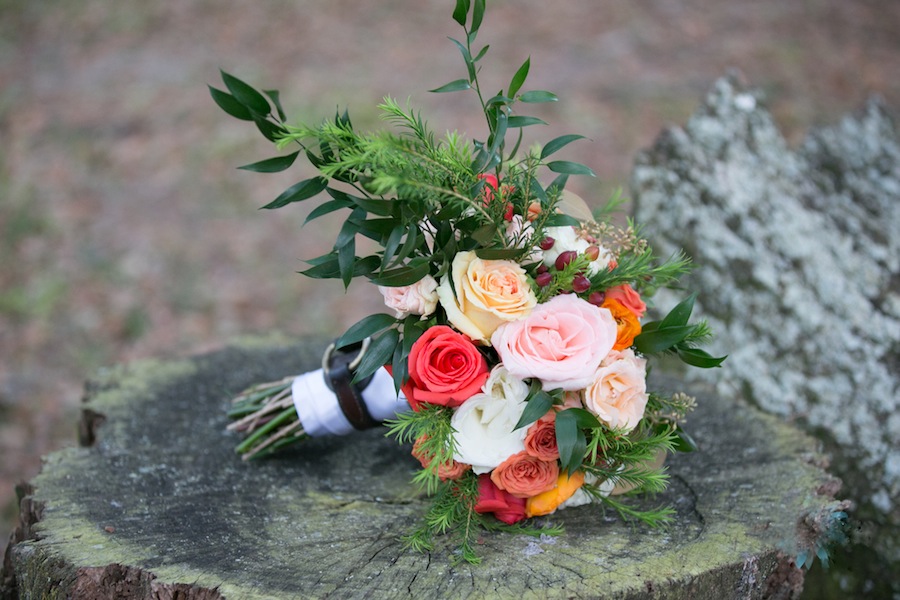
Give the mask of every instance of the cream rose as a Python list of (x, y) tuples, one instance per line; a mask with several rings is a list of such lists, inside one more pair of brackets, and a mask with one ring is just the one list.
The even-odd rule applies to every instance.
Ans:
[(472, 396), (456, 409), (451, 419), (451, 424), (455, 431), (454, 437), (456, 445), (455, 461), (471, 465), (476, 474), (488, 473), (511, 456), (525, 450), (524, 441), (528, 428), (514, 429), (520, 418), (526, 405), (525, 400), (528, 390), (527, 386), (521, 381), (515, 384), (513, 378), (503, 375), (502, 377), (508, 385), (496, 383), (501, 376), (494, 376), (503, 367), (497, 367), (483, 387), (496, 393), (483, 393)]
[(437, 291), (438, 283), (431, 275), (427, 275), (413, 285), (394, 287), (378, 286), (378, 290), (383, 295), (386, 306), (394, 310), (397, 318), (402, 318), (411, 314), (427, 316), (435, 311), (438, 300)]
[(472, 339), (488, 343), (491, 335), (501, 324), (526, 317), (532, 310), (537, 302), (524, 269), (514, 262), (505, 260), (483, 260), (478, 258), (474, 251), (465, 251), (455, 256), (451, 266), (451, 273), (443, 278), (437, 290), (439, 301), (446, 311), (448, 319), (454, 327)]
[(598, 419), (610, 427), (631, 430), (637, 425), (644, 413), (648, 398), (646, 387), (646, 360), (636, 356), (632, 350), (627, 349), (621, 352), (613, 352), (603, 363), (596, 373), (595, 379), (584, 391), (584, 404), (586, 409), (596, 415)]
[(616, 341), (617, 325), (609, 310), (597, 307), (574, 295), (560, 295), (536, 307), (527, 318), (502, 325), (493, 334), (491, 341), (501, 360), (511, 374), (522, 379), (538, 378), (546, 390), (558, 388), (569, 391), (582, 389), (594, 380), (594, 376), (602, 360), (611, 350)]

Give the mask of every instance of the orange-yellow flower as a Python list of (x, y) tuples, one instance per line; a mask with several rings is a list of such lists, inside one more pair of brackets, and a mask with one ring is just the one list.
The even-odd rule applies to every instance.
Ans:
[(641, 333), (641, 325), (638, 319), (633, 312), (616, 299), (606, 299), (601, 307), (610, 311), (617, 325), (617, 338), (612, 350), (624, 350), (632, 345), (636, 336)]
[(580, 471), (574, 471), (570, 473), (560, 473), (556, 486), (552, 489), (526, 499), (526, 514), (528, 518), (550, 514), (573, 495), (584, 483), (584, 473)]

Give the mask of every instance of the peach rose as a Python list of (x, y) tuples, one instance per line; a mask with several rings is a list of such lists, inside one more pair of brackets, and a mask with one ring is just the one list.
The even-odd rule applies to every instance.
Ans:
[(612, 315), (617, 325), (617, 338), (613, 350), (623, 350), (629, 347), (634, 343), (634, 339), (641, 331), (641, 325), (634, 313), (618, 301), (606, 298), (601, 307), (608, 309)]
[[(442, 481), (459, 479), (471, 466), (451, 459), (449, 462), (440, 464), (437, 469), (437, 475)], [(411, 453), (421, 464), (424, 469), (428, 469), (435, 457), (422, 451), (422, 445), (427, 438), (423, 436), (415, 441)]]
[(545, 461), (554, 461), (560, 458), (557, 442), (555, 429), (556, 411), (551, 409), (548, 413), (530, 426), (526, 434), (525, 441), (525, 451), (530, 455)]
[(633, 429), (642, 418), (648, 399), (646, 388), (646, 360), (635, 356), (632, 350), (628, 349), (621, 352), (612, 352), (597, 371), (595, 380), (584, 391), (584, 406), (601, 421), (611, 428)]
[(492, 344), (510, 373), (522, 379), (538, 378), (547, 390), (558, 388), (568, 391), (582, 389), (591, 382), (603, 358), (609, 353), (616, 341), (617, 325), (608, 309), (597, 307), (574, 295), (559, 295), (536, 307), (527, 318), (503, 324), (491, 337)]
[(408, 360), (409, 379), (403, 387), (403, 391), (413, 410), (418, 410), (419, 404), (423, 402), (453, 407), (458, 406), (478, 392), (489, 376), (487, 361), (470, 340), (447, 326), (440, 325), (428, 328), (412, 346)]
[(639, 294), (628, 284), (623, 284), (610, 288), (605, 293), (606, 300), (616, 300), (633, 313), (638, 319), (643, 318), (646, 311), (646, 305), (642, 300)]
[(516, 263), (508, 260), (483, 260), (478, 258), (474, 251), (459, 252), (454, 258), (451, 267), (451, 273), (443, 278), (437, 290), (439, 301), (447, 313), (447, 318), (454, 327), (474, 340), (487, 343), (491, 335), (501, 324), (523, 318), (530, 314), (537, 301), (524, 269)]
[(544, 461), (530, 455), (523, 451), (511, 456), (493, 470), (490, 476), (492, 481), (499, 489), (504, 490), (519, 498), (527, 498), (549, 490), (556, 486), (559, 473), (558, 463), (554, 461)]
[(411, 314), (418, 315), (429, 315), (435, 311), (438, 299), (436, 291), (438, 283), (431, 275), (426, 275), (424, 278), (413, 284), (406, 286), (394, 287), (378, 286), (378, 290), (383, 296), (387, 307), (394, 310), (397, 318), (402, 318)]
[(558, 478), (556, 486), (552, 489), (527, 499), (525, 508), (527, 517), (540, 516), (553, 513), (557, 508), (570, 498), (583, 486), (585, 479), (584, 471), (574, 471), (569, 474), (561, 473)]

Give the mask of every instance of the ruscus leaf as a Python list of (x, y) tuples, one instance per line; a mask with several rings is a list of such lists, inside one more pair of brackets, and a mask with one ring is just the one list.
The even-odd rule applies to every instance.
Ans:
[(547, 122), (539, 118), (531, 116), (510, 116), (508, 119), (508, 126), (512, 128), (529, 126), (534, 125), (547, 125)]
[(225, 112), (231, 116), (240, 120), (251, 121), (254, 119), (251, 113), (245, 106), (235, 99), (232, 95), (217, 89), (211, 86), (208, 86), (211, 96), (218, 106)]
[(551, 161), (546, 165), (552, 172), (561, 173), (572, 175), (587, 175), (593, 177), (597, 176), (592, 170), (586, 166), (580, 163), (569, 161)]
[(250, 164), (238, 167), (240, 169), (254, 172), (265, 173), (274, 173), (284, 171), (293, 165), (300, 151), (299, 150), (288, 155), (270, 158)]
[(308, 199), (313, 197), (322, 191), (327, 187), (327, 180), (321, 177), (315, 177), (297, 183), (286, 190), (273, 201), (261, 208), (266, 209), (273, 209), (280, 208), (288, 204)]
[(511, 97), (515, 97), (515, 96), (523, 84), (527, 77), (530, 67), (530, 56), (519, 68), (513, 77), (510, 83), (507, 94)]
[(529, 425), (535, 422), (547, 413), (551, 408), (553, 404), (552, 397), (540, 387), (540, 383), (532, 383), (531, 389), (527, 398), (527, 404), (521, 416), (514, 429), (518, 429)]
[(460, 26), (465, 27), (470, 5), (470, 0), (457, 0), (455, 8), (452, 17)]
[(385, 329), (394, 325), (397, 321), (393, 316), (382, 313), (378, 313), (365, 317), (354, 324), (347, 329), (344, 334), (340, 336), (336, 342), (336, 348), (342, 348), (361, 341)]
[(568, 135), (564, 135), (553, 139), (543, 146), (540, 157), (542, 160), (548, 156), (558, 151), (565, 146), (580, 139), (585, 139), (585, 136), (574, 134), (570, 134)]
[(697, 294), (694, 293), (674, 307), (665, 317), (660, 324), (660, 328), (663, 329), (670, 327), (681, 326), (687, 325), (693, 309), (693, 307)]
[(377, 337), (373, 337), (371, 342), (355, 372), (353, 383), (358, 382), (373, 374), (380, 368), (387, 364), (391, 363), (395, 350), (399, 342), (400, 335), (397, 329), (389, 329)]
[(224, 71), (220, 71), (224, 83), (234, 98), (252, 112), (264, 117), (270, 113), (270, 107), (269, 103), (263, 95), (254, 88), (236, 77), (227, 73)]
[(668, 350), (685, 339), (695, 328), (691, 326), (678, 326), (680, 327), (661, 328), (648, 332), (643, 332), (634, 338), (634, 344), (638, 351), (644, 354), (654, 354)]
[(541, 103), (554, 102), (558, 101), (558, 97), (552, 92), (540, 90), (535, 90), (527, 92), (520, 95), (518, 99), (522, 102), (529, 103)]
[(437, 88), (428, 91), (435, 93), (442, 93), (459, 91), (471, 89), (470, 81), (466, 79), (458, 79)]

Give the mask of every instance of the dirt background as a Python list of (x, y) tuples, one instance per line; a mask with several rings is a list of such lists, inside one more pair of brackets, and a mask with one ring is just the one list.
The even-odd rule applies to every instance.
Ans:
[[(446, 37), (462, 35), (451, 18), (452, 0), (310, 1), (239, 2), (235, 0), (83, 0), (72, 4), (45, 0), (0, 0), (0, 543), (4, 543), (16, 511), (13, 488), (39, 471), (41, 455), (73, 443), (83, 380), (105, 365), (151, 356), (178, 356), (216, 348), (237, 334), (272, 331), (337, 334), (362, 315), (381, 309), (379, 294), (357, 282), (346, 296), (339, 284), (308, 281), (295, 273), (306, 259), (327, 249), (337, 221), (302, 229), (309, 207), (296, 206), (272, 212), (256, 210), (308, 172), (261, 176), (234, 168), (276, 154), (251, 125), (233, 120), (212, 104), (205, 84), (219, 85), (219, 67), (259, 87), (280, 89), (290, 118), (314, 123), (347, 106), (358, 128), (379, 127), (375, 104), (385, 95), (413, 101), (439, 133), (452, 128), (483, 139), (485, 131), (473, 95), (432, 95), (424, 91), (465, 75), (460, 57)], [(580, 132), (592, 140), (569, 148), (565, 157), (587, 163), (599, 174), (598, 181), (576, 183), (576, 189), (597, 204), (627, 179), (632, 160), (665, 126), (684, 123), (715, 79), (734, 67), (766, 94), (769, 106), (789, 140), (796, 144), (811, 125), (833, 122), (877, 92), (893, 107), (900, 107), (900, 3), (893, 0), (604, 0), (491, 0), (480, 42), (492, 44), (481, 74), (489, 92), (505, 87), (514, 70), (530, 55), (533, 68), (526, 89), (552, 89), (562, 101), (533, 112), (552, 124), (538, 132), (544, 141), (563, 133)]]

